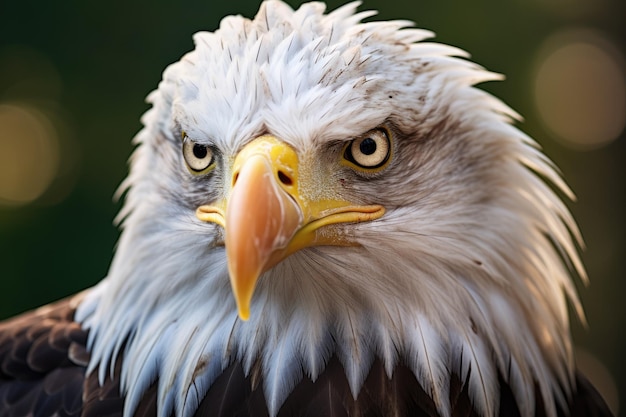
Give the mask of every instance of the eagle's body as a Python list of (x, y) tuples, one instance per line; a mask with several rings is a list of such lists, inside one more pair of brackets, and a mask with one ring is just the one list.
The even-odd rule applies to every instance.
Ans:
[(500, 77), (454, 55), (463, 55), (458, 49), (421, 41), (432, 34), (409, 28), (406, 21), (359, 23), (372, 13), (354, 14), (355, 3), (325, 15), (322, 3), (309, 3), (294, 11), (279, 1), (267, 1), (254, 20), (226, 17), (217, 32), (196, 34), (196, 49), (168, 68), (158, 89), (149, 98), (154, 107), (145, 115), (127, 182), (122, 235), (108, 276), (99, 285), (68, 300), (0, 324), (0, 415), (52, 415), (100, 415), (120, 413), (127, 415), (317, 416), (424, 415), (456, 416), (609, 414), (595, 390), (574, 369), (567, 310), (568, 300), (583, 317), (570, 274), (585, 277), (577, 252), (579, 233), (567, 208), (544, 180), (569, 195), (570, 191), (532, 140), (509, 124), (516, 116), (507, 106), (472, 85)]

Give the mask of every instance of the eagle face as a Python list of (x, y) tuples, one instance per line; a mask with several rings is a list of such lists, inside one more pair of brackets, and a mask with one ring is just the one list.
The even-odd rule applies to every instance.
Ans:
[(89, 330), (90, 372), (97, 372), (102, 383), (118, 359), (124, 357), (121, 374), (126, 413), (133, 414), (148, 386), (157, 379), (160, 414), (192, 415), (218, 375), (233, 362), (240, 363), (245, 373), (261, 380), (269, 414), (274, 416), (303, 377), (315, 381), (333, 357), (339, 358), (352, 394), (356, 399), (374, 361), (380, 360), (389, 379), (400, 363), (410, 369), (441, 415), (450, 415), (450, 386), (453, 376), (466, 383), (470, 398), (479, 415), (494, 415), (500, 395), (499, 377), (508, 383), (522, 415), (530, 415), (539, 401), (552, 416), (570, 393), (573, 365), (567, 310), (568, 299), (583, 317), (570, 274), (585, 276), (578, 257), (579, 233), (569, 211), (551, 187), (572, 195), (534, 141), (511, 125), (517, 114), (474, 84), (501, 78), (466, 60), (459, 49), (422, 41), (432, 35), (403, 21), (361, 23), (371, 12), (355, 13), (355, 2), (324, 15), (323, 3), (308, 3), (294, 11), (283, 2), (264, 1), (256, 18), (226, 17), (217, 32), (195, 34), (196, 48), (166, 70), (158, 89), (148, 97), (153, 106), (143, 117), (144, 128), (137, 136), (122, 214), (123, 232), (108, 277), (84, 298), (76, 317)]

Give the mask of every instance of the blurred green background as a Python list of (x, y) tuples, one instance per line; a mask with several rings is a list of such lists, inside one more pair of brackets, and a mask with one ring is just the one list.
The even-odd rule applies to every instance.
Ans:
[[(196, 31), (216, 29), (222, 16), (229, 14), (255, 15), (259, 1), (233, 0), (228, 2), (148, 0), (96, 2), (72, 0), (60, 1), (1, 1), (0, 7), (0, 319), (85, 289), (105, 277), (118, 234), (112, 221), (120, 205), (111, 198), (127, 171), (126, 161), (132, 149), (130, 140), (140, 128), (139, 117), (148, 107), (142, 99), (157, 86), (163, 69), (193, 47), (191, 37)], [(437, 40), (467, 49), (475, 61), (507, 76), (507, 81), (483, 85), (525, 116), (520, 128), (537, 139), (560, 168), (579, 199), (570, 205), (586, 239), (587, 249), (583, 255), (592, 282), (588, 288), (579, 285), (589, 324), (588, 330), (574, 320), (573, 329), (580, 365), (589, 370), (614, 408), (626, 395), (626, 349), (625, 254), (626, 138), (623, 130), (626, 117), (626, 74), (624, 60), (626, 25), (626, 2), (622, 0), (452, 0), (436, 1), (366, 0), (361, 9), (380, 9), (379, 19), (405, 18), (437, 33)], [(328, 3), (331, 10), (342, 3), (334, 0)]]

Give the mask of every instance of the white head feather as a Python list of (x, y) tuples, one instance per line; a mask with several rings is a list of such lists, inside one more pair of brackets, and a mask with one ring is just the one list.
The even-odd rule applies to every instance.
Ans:
[[(333, 353), (341, 360), (354, 395), (358, 393), (375, 355), (381, 358), (389, 375), (400, 361), (408, 364), (443, 416), (449, 414), (448, 393), (451, 369), (464, 381), (469, 371), (469, 394), (479, 412), (487, 417), (496, 414), (499, 395), (498, 372), (509, 383), (525, 417), (532, 414), (535, 402), (533, 384), (537, 384), (550, 416), (568, 393), (573, 368), (566, 299), (583, 315), (570, 276), (570, 270), (586, 279), (577, 254), (578, 229), (566, 207), (546, 182), (571, 196), (551, 162), (539, 151), (534, 141), (509, 124), (518, 116), (504, 104), (472, 85), (501, 78), (464, 59), (462, 50), (422, 40), (433, 35), (428, 31), (406, 28), (411, 23), (402, 21), (360, 23), (373, 12), (354, 13), (359, 3), (351, 3), (325, 16), (323, 3), (308, 3), (294, 11), (282, 1), (264, 1), (256, 18), (226, 17), (217, 32), (196, 34), (196, 49), (168, 68), (158, 89), (148, 97), (153, 107), (143, 118), (145, 128), (138, 134), (129, 177), (122, 187), (129, 188), (123, 212), (124, 228), (110, 273), (80, 307), (77, 318), (90, 328), (91, 370), (98, 369), (102, 380), (123, 350), (122, 387), (127, 396), (126, 413), (130, 415), (146, 388), (158, 377), (159, 415), (191, 415), (216, 376), (234, 360), (241, 361), (246, 373), (260, 365), (270, 415), (275, 415), (292, 388), (305, 374), (315, 380)], [(231, 292), (219, 227), (199, 221), (194, 214), (196, 206), (220, 198), (228, 171), (214, 176), (210, 186), (190, 178), (181, 156), (179, 134), (182, 128), (197, 141), (213, 144), (228, 162), (249, 141), (267, 131), (291, 144), (300, 154), (323, 159), (325, 144), (354, 137), (385, 122), (392, 126), (398, 138), (392, 163), (381, 176), (345, 182), (345, 194), (359, 203), (385, 205), (387, 212), (380, 220), (344, 227), (362, 246), (353, 248), (319, 247), (299, 251), (263, 275), (253, 297), (251, 321), (240, 322)]]

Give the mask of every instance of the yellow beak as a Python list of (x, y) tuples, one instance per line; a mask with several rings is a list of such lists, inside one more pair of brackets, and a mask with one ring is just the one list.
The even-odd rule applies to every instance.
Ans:
[(272, 136), (261, 136), (242, 149), (234, 161), (232, 172), (232, 187), (226, 200), (213, 205), (206, 205), (198, 207), (196, 214), (200, 220), (217, 223), (225, 228), (225, 242), (230, 278), (240, 317), (243, 321), (249, 319), (251, 299), (259, 276), (293, 253), (308, 246), (325, 245), (338, 245), (343, 246), (355, 244), (338, 234), (320, 232), (321, 227), (332, 224), (370, 221), (381, 217), (385, 210), (381, 205), (358, 206), (345, 201), (332, 199), (311, 200), (306, 196), (311, 194), (302, 190), (298, 157), (294, 149)]

